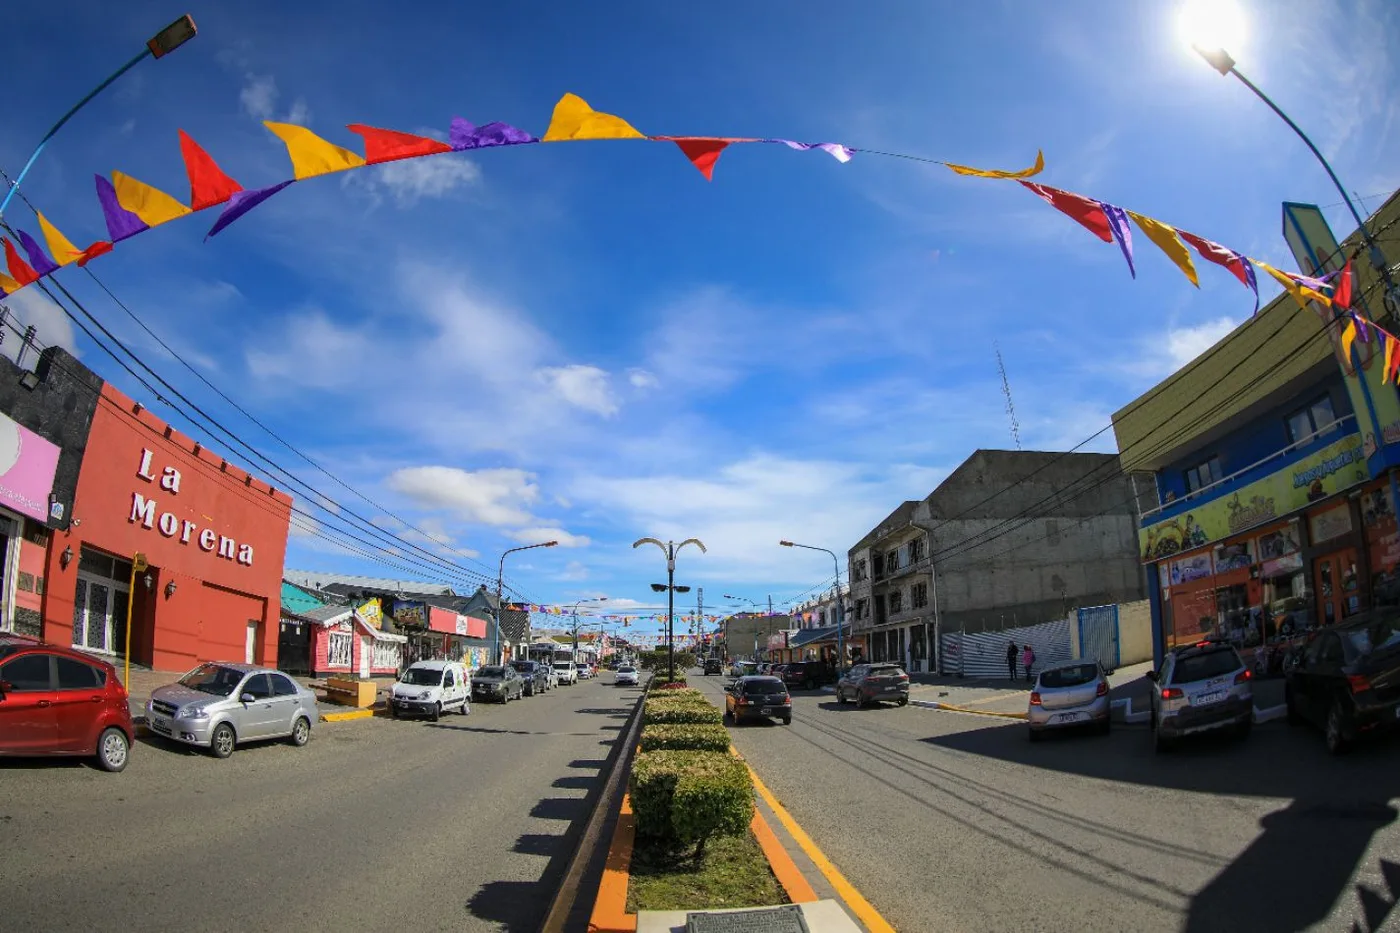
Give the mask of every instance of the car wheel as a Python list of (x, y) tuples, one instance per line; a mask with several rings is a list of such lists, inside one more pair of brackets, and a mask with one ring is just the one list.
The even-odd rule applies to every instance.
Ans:
[(211, 737), (210, 751), (216, 758), (227, 759), (233, 752), (236, 746), (236, 737), (233, 727), (227, 723), (220, 723), (214, 730)]
[(813, 681), (809, 678), (803, 682), (802, 688), (809, 691), (814, 689), (815, 685)]
[(866, 697), (863, 693), (857, 693), (856, 696), (855, 701), (858, 708), (863, 709), (868, 706), (868, 701)]
[(1325, 731), (1326, 746), (1329, 753), (1336, 755), (1346, 751), (1347, 744), (1345, 713), (1340, 700), (1334, 699), (1329, 708)]
[(1287, 723), (1291, 726), (1298, 726), (1303, 724), (1304, 720), (1295, 702), (1292, 690), (1285, 688), (1285, 694), (1286, 716)]
[(844, 692), (838, 689), (836, 693), (837, 702), (841, 705), (845, 705), (848, 701), (846, 697)]
[(399, 712), (397, 707), (391, 702), (389, 705), (389, 713), (391, 718), (395, 719), (399, 718)]
[(298, 747), (303, 747), (309, 742), (311, 727), (309, 720), (306, 717), (302, 716), (297, 718), (293, 725), (289, 740), (292, 745)]
[(115, 773), (124, 770), (129, 760), (129, 753), (130, 747), (128, 738), (119, 728), (109, 727), (102, 732), (97, 743), (97, 756), (98, 764), (106, 771)]
[(437, 702), (429, 712), (428, 717), (430, 722), (438, 722), (441, 716), (441, 704)]
[(1160, 730), (1156, 730), (1153, 735), (1154, 741), (1154, 751), (1159, 754), (1169, 752), (1172, 747), (1172, 741), (1164, 736)]
[(901, 697), (898, 701), (898, 705), (902, 707), (907, 705), (909, 701), (907, 697)]
[(469, 700), (464, 697), (460, 708), (461, 715), (466, 716), (470, 714), (470, 709)]
[(786, 726), (790, 726), (792, 722), (792, 718), (790, 716), (783, 718), (782, 722)]

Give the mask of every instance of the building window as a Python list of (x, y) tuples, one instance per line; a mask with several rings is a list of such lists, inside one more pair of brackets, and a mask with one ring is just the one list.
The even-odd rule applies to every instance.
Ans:
[(1185, 471), (1185, 475), (1188, 492), (1192, 493), (1220, 481), (1223, 477), (1218, 456), (1211, 458)]
[(885, 568), (883, 555), (876, 553), (871, 557), (872, 567), (872, 574), (875, 579), (879, 579), (884, 576)]
[(923, 559), (925, 555), (925, 543), (923, 539), (915, 539), (908, 544), (909, 563), (913, 564)]
[(896, 590), (889, 594), (889, 613), (894, 614), (902, 612), (902, 591)]
[(927, 604), (927, 583), (920, 582), (913, 585), (911, 589), (911, 608), (918, 609), (925, 607)]
[(382, 670), (389, 669), (397, 670), (400, 666), (401, 654), (399, 644), (394, 642), (382, 642), (376, 641), (373, 650), (373, 668)]
[(855, 605), (855, 618), (859, 620), (868, 617), (869, 611), (869, 605), (867, 599), (858, 599)]
[(1299, 410), (1288, 416), (1287, 427), (1291, 444), (1298, 444), (1318, 434), (1326, 434), (1336, 430), (1334, 413), (1330, 397), (1323, 396), (1304, 408)]
[(881, 624), (886, 620), (885, 599), (884, 595), (878, 595), (874, 597), (874, 624)]
[(332, 632), (329, 637), (328, 644), (328, 666), (348, 668), (352, 666), (352, 648), (353, 636), (348, 633)]
[(866, 579), (867, 562), (864, 558), (855, 562), (854, 575), (854, 579), (858, 581)]
[(896, 548), (888, 552), (886, 556), (886, 569), (888, 573), (893, 573), (900, 568), (900, 563), (899, 559), (900, 551)]

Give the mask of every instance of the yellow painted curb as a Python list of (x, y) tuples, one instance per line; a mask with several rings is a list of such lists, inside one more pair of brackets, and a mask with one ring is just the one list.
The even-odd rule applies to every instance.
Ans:
[(946, 710), (976, 715), (1023, 720), (1027, 718), (1027, 713), (1011, 712), (1004, 712), (974, 709), (962, 706), (940, 703), (937, 708)]
[(321, 714), (320, 720), (324, 722), (332, 723), (371, 718), (375, 715), (375, 711), (371, 709), (359, 709), (341, 712)]
[(789, 833), (832, 885), (840, 896), (856, 915), (870, 933), (895, 933), (894, 929), (849, 881), (838, 870), (779, 802), (750, 766), (746, 763), (756, 790), (774, 812)]

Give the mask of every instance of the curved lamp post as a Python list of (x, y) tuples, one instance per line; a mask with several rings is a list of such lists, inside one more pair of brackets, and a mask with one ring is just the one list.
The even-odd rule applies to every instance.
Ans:
[(669, 541), (664, 543), (656, 538), (646, 537), (638, 540), (631, 545), (634, 549), (645, 543), (652, 543), (666, 554), (668, 577), (667, 585), (652, 584), (652, 589), (659, 592), (664, 589), (668, 594), (667, 638), (668, 642), (668, 678), (674, 682), (674, 644), (673, 635), (674, 613), (674, 592), (688, 592), (689, 586), (677, 587), (674, 583), (675, 560), (678, 552), (688, 544), (693, 544), (699, 548), (703, 554), (708, 552), (705, 546), (698, 538), (689, 538), (679, 543)]
[(544, 547), (554, 547), (558, 545), (558, 541), (548, 541), (540, 543), (511, 548), (502, 553), (499, 563), (497, 585), (496, 589), (495, 628), (493, 636), (492, 659), (493, 664), (500, 664), (500, 632), (504, 563), (507, 555), (520, 551)]
[(839, 559), (833, 551), (825, 548), (796, 543), (788, 540), (781, 540), (778, 545), (785, 547), (793, 547), (807, 549), (826, 553), (832, 557), (835, 572), (838, 661), (838, 676), (844, 668), (845, 664), (843, 630), (845, 622), (840, 593), (840, 572)]

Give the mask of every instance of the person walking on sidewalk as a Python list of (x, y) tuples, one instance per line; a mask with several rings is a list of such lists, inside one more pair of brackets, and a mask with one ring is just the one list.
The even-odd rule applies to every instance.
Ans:
[(1024, 668), (1026, 680), (1029, 683), (1032, 679), (1032, 669), (1035, 659), (1035, 653), (1029, 643), (1024, 646), (1022, 654), (1022, 661)]
[(1018, 647), (1014, 641), (1008, 643), (1006, 654), (1006, 659), (1009, 673), (1009, 677), (1013, 682), (1017, 679), (1016, 675), (1017, 671), (1017, 657), (1019, 652)]

